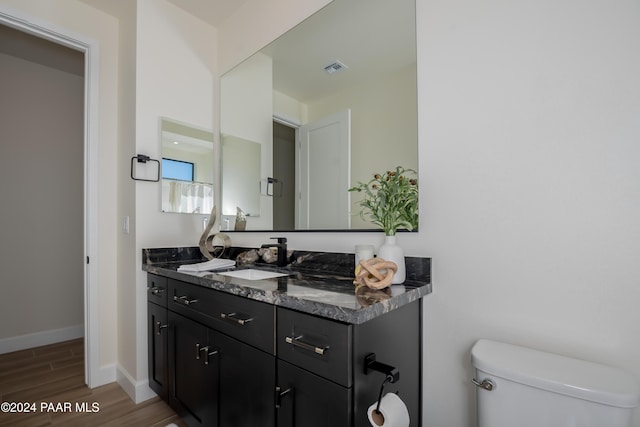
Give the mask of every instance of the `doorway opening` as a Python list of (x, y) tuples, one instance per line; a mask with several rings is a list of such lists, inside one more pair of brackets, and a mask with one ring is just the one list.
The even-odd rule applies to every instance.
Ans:
[(272, 192), (273, 194), (273, 230), (291, 230), (295, 229), (296, 193), (295, 183), (296, 139), (297, 128), (274, 119), (273, 124), (273, 163), (272, 167), (274, 180)]
[[(22, 163), (27, 170), (37, 168), (34, 162), (39, 161), (54, 170), (66, 167), (60, 164), (63, 154), (73, 157), (75, 176), (65, 183), (52, 179), (55, 189), (41, 192), (34, 202), (39, 204), (38, 209), (27, 209), (14, 203), (14, 213), (23, 216), (32, 215), (34, 219), (30, 222), (32, 228), (44, 225), (45, 229), (58, 227), (58, 223), (47, 225), (45, 219), (53, 214), (54, 209), (67, 203), (74, 203), (74, 217), (62, 231), (65, 237), (56, 239), (28, 238), (28, 250), (22, 255), (36, 266), (41, 264), (53, 254), (60, 251), (59, 247), (64, 239), (77, 239), (77, 245), (62, 266), (73, 264), (77, 269), (74, 276), (79, 285), (76, 291), (80, 314), (76, 333), (84, 338), (85, 382), (90, 388), (108, 382), (101, 376), (98, 364), (99, 356), (98, 302), (97, 298), (98, 274), (97, 172), (98, 168), (97, 107), (98, 92), (97, 63), (98, 42), (89, 39), (81, 40), (78, 35), (30, 16), (14, 11), (5, 12), (0, 5), (0, 26), (7, 30), (14, 31), (52, 43), (54, 51), (61, 50), (80, 58), (80, 66), (74, 65), (80, 84), (74, 90), (79, 98), (76, 118), (71, 131), (79, 145), (73, 148), (54, 146), (48, 134), (43, 137), (36, 137), (39, 144)], [(51, 117), (46, 117), (36, 122), (22, 118), (21, 123), (24, 128), (48, 125), (54, 129), (70, 125)], [(17, 337), (22, 341), (17, 345), (25, 345), (23, 337), (42, 339), (37, 333)], [(33, 178), (36, 186), (44, 187), (46, 179)], [(52, 275), (64, 277), (67, 272), (46, 271)], [(71, 191), (63, 195), (61, 190), (64, 185), (71, 185)], [(43, 291), (50, 283), (45, 280), (38, 283)], [(10, 103), (24, 101), (23, 97), (18, 94)], [(58, 63), (57, 67), (63, 67), (63, 73), (71, 74), (65, 65)], [(13, 177), (12, 184), (19, 189), (21, 183)], [(59, 61), (58, 55), (54, 55), (47, 60), (55, 62)], [(56, 332), (68, 333), (68, 328), (58, 328)], [(11, 48), (21, 48), (18, 43)], [(50, 90), (60, 90), (53, 85)], [(25, 60), (18, 55), (18, 60)], [(91, 253), (95, 258), (88, 258)], [(61, 291), (63, 297), (68, 295)], [(14, 194), (21, 194), (19, 190)]]
[[(4, 299), (0, 303), (0, 310), (13, 321), (0, 332), (2, 353), (79, 338), (84, 335), (83, 306), (83, 222), (84, 200), (83, 194), (84, 170), (84, 54), (7, 26), (0, 24), (0, 91), (3, 95), (0, 104), (0, 124), (4, 139), (0, 147), (0, 192), (6, 202), (0, 212), (0, 234), (5, 245), (12, 248), (0, 257), (0, 265), (5, 273), (5, 284), (20, 282), (20, 286), (3, 286)], [(25, 271), (30, 272), (27, 278), (21, 276)]]

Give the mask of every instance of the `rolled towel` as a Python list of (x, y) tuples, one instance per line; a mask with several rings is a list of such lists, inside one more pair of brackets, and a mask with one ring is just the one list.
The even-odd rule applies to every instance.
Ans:
[(235, 261), (227, 259), (213, 259), (208, 261), (200, 263), (192, 264), (185, 264), (178, 267), (177, 271), (184, 272), (198, 272), (214, 270), (218, 269), (229, 268), (235, 266)]

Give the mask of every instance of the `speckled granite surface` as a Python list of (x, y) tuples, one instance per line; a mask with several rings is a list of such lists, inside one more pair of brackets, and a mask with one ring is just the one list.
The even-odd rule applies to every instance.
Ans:
[[(348, 323), (359, 324), (417, 300), (430, 293), (432, 289), (430, 280), (431, 258), (406, 257), (407, 279), (404, 284), (378, 291), (362, 287), (356, 291), (353, 281), (354, 254), (301, 251), (293, 251), (288, 267), (278, 267), (260, 262), (255, 264), (239, 265), (231, 269), (224, 269), (219, 271), (248, 268), (278, 271), (288, 276), (259, 280), (249, 280), (220, 275), (213, 272), (191, 273), (177, 272), (179, 265), (204, 261), (198, 247), (143, 249), (142, 267), (144, 271), (228, 293)], [(227, 250), (223, 257), (232, 259), (249, 248), (240, 248), (232, 247)]]

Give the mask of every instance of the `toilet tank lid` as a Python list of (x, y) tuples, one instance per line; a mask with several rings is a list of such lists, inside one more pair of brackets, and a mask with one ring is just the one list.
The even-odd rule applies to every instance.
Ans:
[(640, 388), (635, 378), (618, 368), (523, 347), (489, 340), (481, 339), (471, 349), (471, 361), (473, 366), (491, 375), (533, 387), (573, 397), (622, 408), (634, 408), (640, 404)]

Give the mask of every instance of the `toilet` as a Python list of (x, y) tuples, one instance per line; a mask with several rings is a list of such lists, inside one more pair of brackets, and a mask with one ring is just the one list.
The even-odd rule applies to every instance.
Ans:
[(632, 410), (640, 404), (640, 388), (636, 380), (629, 374), (616, 368), (523, 347), (489, 340), (481, 339), (475, 343), (471, 351), (471, 362), (475, 370), (474, 382), (477, 386), (477, 403), (478, 427), (630, 427)]

